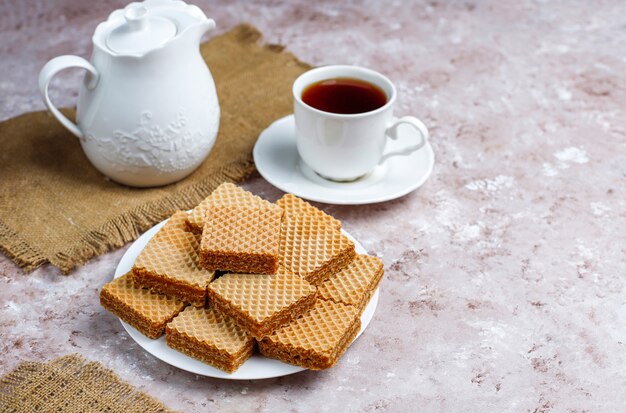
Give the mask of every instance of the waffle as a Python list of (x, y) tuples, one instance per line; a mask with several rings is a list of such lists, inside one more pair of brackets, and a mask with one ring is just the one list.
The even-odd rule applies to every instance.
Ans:
[(209, 301), (213, 306), (234, 319), (239, 325), (249, 331), (252, 336), (259, 339), (291, 321), (311, 308), (316, 300), (317, 289), (295, 274), (275, 274), (271, 275), (253, 274), (225, 274), (209, 285), (208, 290)]
[(215, 204), (237, 206), (264, 207), (277, 209), (278, 207), (247, 191), (231, 183), (224, 183), (219, 186), (206, 198), (192, 210), (186, 221), (186, 230), (199, 234), (203, 231), (206, 212), (210, 206)]
[(347, 267), (324, 282), (319, 286), (318, 291), (319, 297), (328, 300), (349, 305), (355, 306), (360, 314), (361, 314), (381, 280), (384, 272), (382, 261), (378, 258), (366, 255), (358, 255)]
[(276, 272), (279, 259), (279, 245), (282, 213), (282, 209), (278, 208), (253, 207), (221, 205), (215, 204), (207, 212), (200, 248), (201, 265), (206, 269), (247, 273), (272, 274)]
[(185, 230), (186, 221), (189, 215), (186, 211), (176, 211), (168, 220), (165, 224), (157, 233), (153, 238), (159, 239), (172, 232), (172, 231)]
[(304, 214), (285, 218), (282, 223), (280, 245), (281, 265), (286, 270), (302, 277), (314, 285), (318, 285), (335, 273), (341, 270), (350, 263), (356, 254), (354, 244), (337, 229), (324, 223), (312, 216)]
[(355, 307), (324, 300), (317, 300), (313, 309), (286, 326), (263, 338), (259, 343), (259, 351), (265, 356), (314, 370), (326, 369), (332, 367), (354, 339), (360, 328), (360, 320)]
[(111, 281), (103, 286), (100, 296), (100, 302), (103, 307), (132, 326), (151, 339), (156, 339), (164, 333), (166, 325), (171, 320), (185, 307), (184, 303), (164, 295), (154, 293), (147, 289), (142, 289), (134, 284), (131, 277), (129, 273)]
[(137, 284), (151, 289), (156, 292), (168, 295), (199, 307), (204, 306), (206, 298), (206, 287), (213, 279), (216, 273), (199, 267), (198, 251), (201, 236), (184, 231), (183, 213), (176, 213), (172, 218), (150, 241), (135, 261), (132, 272), (134, 280)]
[(254, 348), (254, 341), (252, 337), (234, 323), (232, 319), (211, 308), (200, 309), (192, 307), (188, 307), (168, 324), (166, 330), (166, 342), (168, 346), (197, 359), (230, 373), (234, 372), (252, 355)]
[(306, 214), (311, 215), (323, 222), (337, 229), (341, 229), (341, 222), (333, 217), (316, 208), (305, 201), (291, 194), (286, 194), (276, 202), (276, 205), (280, 206), (284, 211), (285, 216), (290, 217), (297, 215)]

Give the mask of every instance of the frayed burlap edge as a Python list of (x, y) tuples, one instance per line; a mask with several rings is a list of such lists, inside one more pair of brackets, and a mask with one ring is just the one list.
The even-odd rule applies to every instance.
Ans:
[(149, 202), (132, 209), (109, 221), (98, 229), (85, 234), (79, 244), (57, 253), (48, 260), (45, 255), (33, 248), (13, 231), (0, 221), (0, 250), (25, 271), (30, 272), (48, 262), (58, 268), (66, 275), (75, 267), (83, 264), (93, 257), (100, 255), (114, 248), (118, 248), (135, 239), (143, 232), (158, 222), (168, 217), (177, 209), (190, 209), (198, 203), (209, 193), (223, 182), (239, 182), (249, 177), (256, 170), (251, 159), (244, 162), (237, 162), (223, 168), (205, 179), (178, 190), (173, 194), (157, 201)]
[(98, 362), (90, 362), (80, 355), (72, 354), (46, 362), (23, 362), (13, 371), (0, 378), (0, 411), (7, 412), (42, 411), (75, 412), (117, 412), (124, 413), (147, 412), (173, 412), (159, 401), (129, 384)]
[(47, 262), (47, 260), (43, 254), (35, 249), (19, 237), (19, 235), (13, 231), (0, 221), (0, 250), (6, 255), (15, 263), (26, 271), (31, 271), (37, 268)]
[(112, 249), (120, 247), (133, 240), (156, 223), (168, 217), (175, 211), (189, 209), (196, 205), (213, 190), (223, 182), (240, 182), (249, 177), (255, 170), (252, 159), (246, 161), (233, 163), (219, 170), (201, 181), (182, 188), (162, 199), (146, 203), (128, 211), (107, 222), (98, 229), (87, 233), (78, 245), (59, 252), (50, 259), (50, 263), (60, 269), (64, 274), (68, 274), (73, 268), (86, 262), (91, 258), (102, 254)]

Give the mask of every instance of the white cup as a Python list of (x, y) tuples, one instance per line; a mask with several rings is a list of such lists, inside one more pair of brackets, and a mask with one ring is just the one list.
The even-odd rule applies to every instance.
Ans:
[[(339, 181), (351, 181), (359, 178), (374, 170), (376, 166), (383, 163), (392, 156), (407, 155), (422, 148), (428, 141), (429, 134), (425, 125), (416, 117), (408, 116), (397, 119), (393, 117), (393, 109), (396, 99), (396, 90), (392, 82), (382, 74), (362, 67), (342, 65), (332, 65), (313, 69), (300, 75), (293, 84), (294, 108), (297, 147), (301, 158), (311, 169), (324, 178)], [(303, 102), (302, 93), (311, 84), (332, 78), (355, 78), (377, 86), (386, 93), (387, 101), (385, 105), (372, 111), (355, 114), (338, 114), (319, 110)], [(416, 141), (399, 150), (385, 153), (385, 146), (388, 139), (398, 139), (398, 127), (403, 124), (410, 124), (416, 132), (411, 138)]]

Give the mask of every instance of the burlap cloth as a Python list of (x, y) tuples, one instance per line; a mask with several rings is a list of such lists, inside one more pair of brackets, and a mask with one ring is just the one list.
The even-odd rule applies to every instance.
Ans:
[(171, 412), (163, 404), (120, 379), (115, 373), (97, 362), (88, 362), (81, 356), (76, 354), (58, 358), (46, 363), (30, 362), (22, 363), (13, 371), (0, 379), (0, 412), (68, 412), (85, 413), (90, 412), (133, 413)]
[(155, 189), (134, 189), (109, 181), (88, 162), (76, 138), (67, 131), (47, 112), (28, 113), (0, 123), (0, 249), (22, 268), (29, 271), (49, 262), (66, 273), (91, 258), (136, 239), (140, 233), (171, 214), (175, 209), (190, 209), (222, 182), (242, 180), (254, 170), (251, 153), (258, 134), (273, 121), (292, 112), (291, 86), (296, 77), (310, 67), (275, 45), (260, 45), (260, 32), (248, 25), (242, 25), (201, 45), (201, 51), (215, 79), (221, 110), (221, 123), (217, 141), (208, 158), (198, 170), (181, 182)]

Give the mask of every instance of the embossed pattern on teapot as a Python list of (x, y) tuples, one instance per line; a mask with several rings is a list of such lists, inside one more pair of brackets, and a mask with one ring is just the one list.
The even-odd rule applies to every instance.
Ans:
[[(142, 187), (164, 185), (184, 178), (199, 166), (213, 147), (219, 127), (220, 111), (213, 78), (199, 52), (201, 36), (216, 25), (198, 8), (178, 0), (147, 0), (141, 3), (133, 3), (110, 14), (107, 20), (98, 25), (92, 39), (94, 48), (90, 62), (77, 56), (61, 56), (53, 59), (44, 66), (40, 74), (39, 85), (45, 103), (54, 116), (69, 130), (78, 137), (85, 153), (95, 167), (113, 180), (128, 185)], [(79, 67), (87, 71), (79, 93), (76, 124), (69, 120), (50, 101), (48, 93), (49, 82), (58, 71), (71, 67)]]

